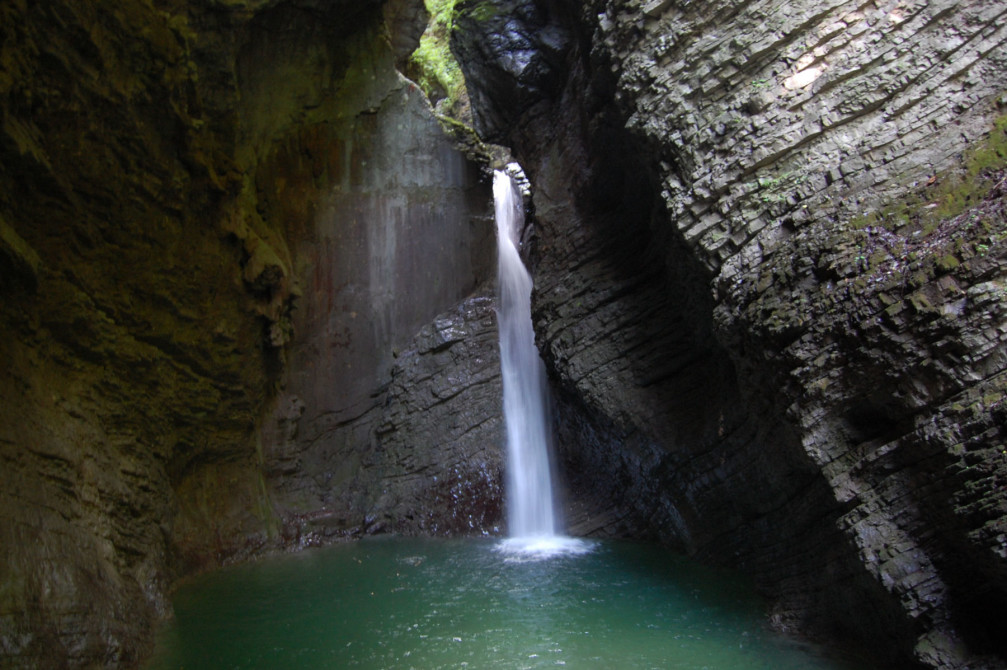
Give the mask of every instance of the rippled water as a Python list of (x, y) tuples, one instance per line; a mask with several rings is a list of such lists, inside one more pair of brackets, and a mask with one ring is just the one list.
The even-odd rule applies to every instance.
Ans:
[(653, 546), (616, 542), (595, 542), (589, 552), (539, 560), (504, 550), (493, 540), (369, 539), (356, 543), (272, 558), (202, 576), (184, 585), (174, 598), (176, 616), (159, 634), (156, 651), (147, 669), (406, 668), (598, 668), (833, 670), (854, 668), (821, 656), (812, 648), (775, 635), (765, 628), (761, 602), (737, 578), (702, 568)]

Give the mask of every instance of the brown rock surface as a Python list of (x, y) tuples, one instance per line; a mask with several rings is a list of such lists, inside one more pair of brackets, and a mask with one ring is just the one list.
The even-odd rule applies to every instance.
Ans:
[[(497, 409), (490, 367), (458, 360), (467, 352), (488, 363), (490, 318), (484, 301), (455, 307), (487, 277), (492, 241), (487, 187), (440, 131), (423, 96), (393, 68), (422, 32), (422, 3), (297, 1), (12, 1), (0, 6), (0, 654), (3, 667), (134, 667), (149, 649), (155, 620), (169, 613), (168, 590), (177, 576), (271, 549), (363, 531), (368, 515), (401, 531), (479, 532), (499, 522), (498, 464), (487, 450)], [(418, 373), (392, 370), (410, 360), (424, 370), (408, 391), (453, 384), (461, 409), (444, 398), (441, 418), (460, 412), (484, 429), (443, 441), (452, 456), (427, 453), (434, 442), (403, 430), (386, 437), (390, 465), (373, 454), (374, 425), (385, 406), (396, 427), (412, 425), (399, 380)], [(397, 513), (417, 496), (407, 451), (447, 485), (412, 524)], [(459, 519), (453, 494), (475, 495), (460, 466), (459, 449), (482, 450), (473, 479), (488, 485), (479, 517)], [(444, 312), (461, 336), (446, 349), (394, 358)], [(474, 396), (438, 366), (457, 363), (482, 376)], [(346, 450), (364, 450), (370, 468), (364, 477)], [(350, 498), (343, 477), (361, 481)], [(369, 419), (353, 428), (357, 410)]]

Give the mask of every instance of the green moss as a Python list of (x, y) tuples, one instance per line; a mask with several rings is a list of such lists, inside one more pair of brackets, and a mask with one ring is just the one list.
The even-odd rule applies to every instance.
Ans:
[(750, 182), (745, 185), (749, 191), (758, 191), (760, 201), (768, 204), (785, 202), (794, 195), (799, 186), (807, 180), (806, 175), (794, 172), (789, 171), (773, 176), (761, 176), (754, 182)]
[(868, 269), (872, 271), (879, 267), (891, 257), (884, 249), (878, 249), (872, 252), (868, 260)]
[(982, 400), (984, 405), (989, 406), (998, 404), (1002, 399), (1002, 394), (995, 392), (989, 392), (984, 395)]
[(937, 267), (944, 272), (949, 272), (961, 265), (959, 260), (954, 254), (947, 254), (936, 261)]
[(941, 221), (957, 216), (982, 201), (993, 185), (988, 176), (1007, 167), (1007, 113), (996, 118), (988, 136), (966, 151), (958, 168), (933, 176), (922, 189), (897, 204), (855, 218), (849, 224), (857, 230), (868, 226), (880, 226), (893, 231), (900, 231), (911, 228), (926, 234), (933, 232)]
[(425, 0), (426, 7), (431, 16), (430, 22), (410, 60), (410, 73), (432, 102), (447, 99), (447, 110), (453, 110), (465, 94), (465, 84), (461, 69), (450, 50), (449, 43), (456, 5), (460, 0)]
[(457, 148), (471, 160), (480, 164), (496, 166), (505, 162), (505, 154), (501, 155), (502, 149), (483, 143), (475, 130), (469, 125), (449, 116), (442, 114), (437, 114), (437, 119), (445, 133), (453, 140)]
[(893, 317), (897, 315), (903, 311), (904, 307), (902, 302), (898, 302), (891, 305), (884, 310), (888, 316)]
[(480, 22), (489, 20), (497, 16), (500, 11), (499, 7), (493, 2), (485, 0), (475, 4), (467, 10), (467, 14), (473, 19)]
[(909, 300), (913, 307), (917, 313), (933, 313), (938, 311), (925, 294), (921, 291), (917, 291), (909, 296)]

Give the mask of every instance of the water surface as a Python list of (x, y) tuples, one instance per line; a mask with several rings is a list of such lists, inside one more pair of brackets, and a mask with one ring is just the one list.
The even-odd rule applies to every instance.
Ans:
[(564, 667), (577, 669), (844, 670), (852, 668), (766, 629), (762, 602), (737, 577), (704, 569), (654, 546), (617, 542), (597, 542), (589, 552), (536, 561), (501, 550), (496, 540), (446, 540), (385, 538), (280, 556), (203, 575), (181, 587), (174, 598), (175, 618), (161, 630), (149, 670), (366, 668), (431, 670), (437, 668), (507, 669)]

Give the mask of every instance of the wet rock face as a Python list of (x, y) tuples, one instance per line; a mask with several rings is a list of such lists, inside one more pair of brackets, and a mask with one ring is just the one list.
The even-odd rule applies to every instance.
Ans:
[(518, 111), (532, 106), (558, 90), (565, 56), (570, 46), (570, 36), (549, 11), (532, 0), (525, 0), (498, 4), (469, 1), (458, 5), (455, 33), (479, 33), (481, 40), (453, 40), (459, 62), (478, 63), (479, 73), (478, 84), (470, 89), (476, 129), (486, 141), (497, 142), (503, 140), (509, 128), (514, 124)]
[[(282, 20), (291, 26), (278, 33), (271, 17), (243, 53), (244, 88), (261, 92), (260, 106), (252, 106), (245, 128), (274, 128), (275, 85), (297, 71), (304, 75), (290, 95), (306, 102), (310, 110), (279, 138), (269, 138), (258, 151), (255, 181), (257, 200), (265, 221), (283, 222), (298, 285), (296, 303), (279, 325), (289, 324), (290, 337), (274, 415), (267, 420), (261, 451), (281, 535), (303, 545), (378, 530), (378, 524), (406, 532), (411, 521), (375, 507), (379, 499), (404, 513), (404, 503), (391, 502), (400, 492), (386, 492), (380, 475), (367, 471), (383, 441), (375, 432), (386, 419), (382, 414), (410, 389), (394, 383), (393, 371), (419, 330), (436, 315), (459, 303), (490, 277), (493, 260), (493, 226), (484, 214), (491, 204), (487, 182), (442, 133), (421, 90), (394, 70), (396, 53), (382, 39), (380, 22), (330, 48), (313, 18), (296, 12)], [(446, 432), (435, 439), (428, 428), (405, 429), (397, 435), (400, 447), (429, 452), (407, 460), (421, 462), (427, 479), (452, 477), (464, 455)], [(447, 498), (439, 495), (414, 509), (412, 531), (455, 528), (437, 517), (448, 513)], [(390, 478), (409, 477), (407, 466), (401, 463)], [(455, 370), (456, 394), (464, 388), (464, 376)], [(421, 386), (434, 382), (430, 375), (414, 380)], [(332, 81), (318, 78), (318, 71), (334, 73)], [(304, 39), (314, 31), (321, 35), (317, 43)], [(457, 364), (440, 355), (442, 364)], [(399, 415), (397, 423), (413, 421)], [(253, 130), (252, 140), (264, 134)]]
[[(306, 403), (291, 395), (267, 423), (267, 479), (278, 488), (277, 499), (286, 543), (301, 546), (320, 545), (334, 538), (381, 532), (443, 535), (496, 533), (502, 522), (501, 448), (502, 436), (500, 365), (493, 298), (474, 296), (422, 328), (397, 354), (384, 388), (376, 392), (365, 414), (317, 436), (318, 428), (306, 419)], [(298, 493), (303, 506), (298, 508), (289, 503)], [(329, 448), (304, 447), (320, 441)]]
[(502, 468), (504, 435), (499, 345), (494, 297), (476, 295), (422, 328), (406, 350), (398, 355), (386, 403), (375, 429), (376, 443), (366, 458), (364, 476), (381, 483), (366, 487), (382, 494), (372, 510), (369, 531), (438, 534), (482, 534), (499, 532), (503, 524)]
[[(539, 343), (558, 389), (560, 438), (568, 483), (577, 502), (576, 527), (600, 533), (654, 535), (695, 555), (747, 569), (774, 600), (776, 624), (871, 650), (880, 664), (919, 663), (933, 667), (1002, 667), (1007, 653), (989, 623), (1007, 602), (1007, 507), (1001, 412), (1005, 356), (1002, 283), (1005, 258), (1001, 152), (984, 170), (973, 167), (991, 129), (1007, 82), (1001, 8), (984, 3), (901, 3), (894, 7), (846, 3), (688, 3), (623, 1), (539, 2), (539, 12), (569, 37), (561, 89), (486, 116), (513, 121), (498, 132), (514, 149), (533, 182), (536, 216), (534, 309)], [(490, 53), (487, 61), (463, 60), (475, 99), (508, 105), (490, 73), (505, 69)], [(478, 54), (486, 25), (471, 6), (456, 46), (458, 54)], [(955, 179), (979, 185), (971, 201), (940, 185)], [(521, 17), (510, 2), (494, 2), (498, 14)], [(931, 214), (957, 198), (962, 208)]]
[[(491, 311), (485, 299), (461, 303), (485, 280), (492, 265), (489, 188), (445, 140), (422, 97), (393, 67), (418, 36), (422, 2), (219, 1), (187, 3), (11, 2), (0, 8), (0, 427), (0, 663), (14, 667), (135, 667), (149, 650), (156, 619), (169, 613), (168, 590), (177, 576), (272, 549), (307, 544), (383, 527), (400, 531), (479, 532), (499, 524), (498, 426), (499, 392), (494, 385)], [(413, 410), (439, 419), (424, 423)]]
[[(211, 101), (201, 100), (187, 74), (187, 50), (165, 18), (146, 7), (119, 3), (14, 3), (0, 9), (3, 49), (0, 84), (4, 123), (0, 138), (0, 330), (0, 635), (0, 665), (16, 667), (133, 666), (147, 648), (155, 617), (168, 611), (166, 592), (172, 579), (169, 538), (174, 507), (172, 491), (195, 460), (232, 462), (238, 472), (249, 457), (249, 435), (265, 393), (267, 352), (261, 345), (261, 326), (245, 309), (247, 298), (239, 280), (240, 252), (211, 222), (226, 206), (228, 153), (212, 130)], [(208, 416), (214, 417), (214, 430), (205, 430)]]

